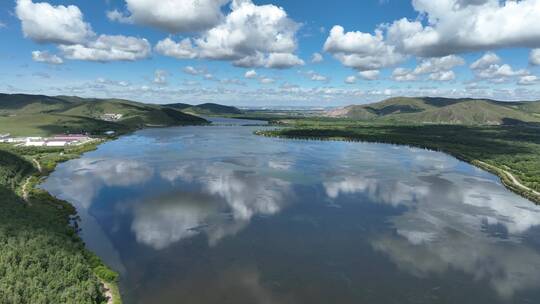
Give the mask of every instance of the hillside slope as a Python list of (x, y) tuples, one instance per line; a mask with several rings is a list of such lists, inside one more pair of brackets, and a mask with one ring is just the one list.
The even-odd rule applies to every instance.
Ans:
[(540, 102), (503, 102), (491, 100), (469, 99), (423, 98), (409, 98), (399, 97), (368, 105), (354, 105), (330, 111), (325, 114), (329, 117), (381, 122), (404, 123), (447, 124), (486, 125), (498, 125), (510, 122), (540, 122)]
[[(165, 106), (145, 104), (126, 100), (112, 99), (86, 99), (77, 97), (59, 96), (53, 97), (38, 95), (28, 95), (18, 94), (14, 95), (0, 94), (0, 134), (9, 133), (15, 136), (42, 136), (59, 133), (75, 133), (86, 132), (98, 134), (111, 130), (121, 133), (149, 126), (167, 126), (200, 124), (208, 122), (200, 117), (184, 113), (178, 110)], [(119, 115), (114, 118), (107, 118), (105, 114)]]
[(236, 107), (228, 106), (212, 103), (207, 103), (194, 106), (186, 104), (181, 103), (169, 104), (165, 106), (180, 110), (183, 112), (198, 115), (210, 115), (208, 116), (217, 115), (229, 115), (242, 114), (243, 112)]

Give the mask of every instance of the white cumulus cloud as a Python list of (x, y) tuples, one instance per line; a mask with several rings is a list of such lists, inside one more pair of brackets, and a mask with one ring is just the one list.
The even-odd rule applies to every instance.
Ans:
[(430, 74), (429, 79), (435, 81), (450, 81), (455, 80), (456, 76), (454, 72), (455, 71), (440, 71), (442, 72), (437, 72)]
[(363, 78), (365, 80), (376, 80), (379, 78), (380, 72), (379, 70), (369, 70), (365, 71), (362, 71), (358, 72), (359, 76)]
[(357, 81), (357, 77), (353, 75), (351, 76), (346, 77), (345, 82), (347, 84), (355, 84)]
[(530, 75), (528, 71), (524, 69), (516, 70), (507, 64), (502, 64), (501, 60), (499, 56), (492, 52), (488, 52), (481, 57), (470, 65), (470, 67), (473, 71), (478, 79), (482, 80), (486, 80), (495, 83), (502, 83), (507, 81), (512, 78)]
[(270, 53), (264, 65), (264, 66), (268, 68), (283, 69), (289, 68), (295, 66), (304, 65), (304, 61), (293, 54), (289, 53)]
[(537, 76), (533, 75), (531, 75), (521, 76), (518, 82), (519, 85), (534, 85), (539, 83), (540, 81), (540, 80)]
[(58, 56), (54, 54), (51, 54), (47, 51), (33, 51), (32, 54), (32, 60), (43, 63), (54, 64), (58, 65), (63, 63), (63, 59)]
[[(343, 65), (360, 70), (377, 69), (394, 66), (410, 56), (423, 58), (440, 57), (462, 53), (519, 47), (540, 48), (540, 23), (537, 18), (540, 14), (540, 0), (437, 0), (412, 0), (413, 7), (418, 13), (418, 17), (413, 20), (404, 18), (380, 25), (371, 33), (356, 31), (345, 32), (343, 26), (335, 25), (325, 43), (325, 51), (334, 55)], [(532, 51), (530, 60), (532, 64), (540, 63), (538, 52)], [(430, 72), (436, 75), (449, 74), (450, 69)]]
[(154, 72), (154, 76), (153, 83), (157, 84), (158, 85), (165, 85), (167, 84), (167, 80), (168, 72), (164, 70), (159, 70), (159, 69)]
[(530, 52), (529, 61), (532, 65), (540, 65), (540, 49), (535, 49)]
[(416, 75), (412, 70), (404, 68), (397, 68), (393, 70), (392, 77), (395, 81), (404, 82), (411, 81), (415, 81), (417, 80)]
[(395, 65), (403, 61), (406, 57), (396, 51), (396, 47), (388, 44), (384, 41), (383, 31), (377, 29), (374, 35), (368, 33), (356, 32), (345, 32), (344, 28), (340, 26), (334, 26), (331, 30), (329, 36), (324, 45), (324, 50), (332, 54), (344, 65), (361, 71), (374, 70)]
[(465, 65), (465, 60), (459, 56), (453, 55), (450, 55), (438, 58), (433, 58), (423, 59), (417, 67), (415, 68), (414, 73), (418, 75), (422, 74), (447, 72), (454, 68), (458, 66)]
[(111, 11), (107, 11), (106, 14), (107, 18), (112, 21), (123, 23), (127, 23), (129, 24), (133, 23), (133, 19), (128, 16), (117, 10), (113, 10)]
[[(65, 6), (53, 6), (46, 2), (35, 3), (30, 0), (17, 0), (16, 13), (21, 22), (24, 36), (40, 43), (56, 43), (65, 59), (105, 62), (112, 61), (131, 61), (150, 57), (151, 47), (149, 42), (145, 39), (120, 35), (96, 35), (92, 30), (90, 24), (85, 22), (83, 15), (79, 8), (73, 5)], [(42, 53), (32, 53), (34, 60), (42, 62), (61, 63), (62, 58)]]
[(111, 11), (107, 14), (109, 18), (114, 21), (134, 23), (151, 26), (160, 29), (173, 33), (188, 32), (195, 32), (211, 28), (219, 23), (223, 17), (221, 7), (226, 4), (230, 0), (169, 0), (165, 1), (145, 0), (126, 0), (126, 8), (129, 13), (123, 14), (116, 10)]
[(244, 76), (245, 76), (245, 78), (249, 79), (253, 79), (257, 77), (257, 72), (254, 70), (250, 70), (246, 72)]
[(198, 56), (196, 51), (194, 48), (190, 39), (186, 38), (178, 42), (176, 42), (170, 38), (166, 38), (166, 39), (159, 41), (155, 47), (155, 51), (163, 55), (180, 59), (193, 59)]
[(320, 82), (328, 82), (329, 80), (329, 78), (314, 71), (309, 71), (304, 74), (310, 79), (310, 80)]
[(322, 55), (322, 54), (315, 52), (317, 53), (313, 53), (311, 61), (313, 63), (319, 63), (323, 61), (324, 61), (324, 59)]
[(246, 67), (262, 67), (282, 69), (304, 64), (304, 61), (294, 54), (297, 48), (296, 33), (300, 25), (290, 19), (283, 8), (272, 5), (255, 5), (251, 0), (235, 1), (230, 4), (231, 12), (218, 24), (194, 38), (186, 38), (178, 43), (169, 38), (158, 42), (155, 50), (162, 54), (182, 59), (189, 58), (196, 58), (231, 61), (235, 66)]
[(275, 79), (270, 77), (260, 77), (259, 79), (259, 83), (264, 84), (271, 84), (275, 83)]
[(17, 0), (15, 11), (16, 15), (20, 19), (24, 36), (33, 40), (39, 43), (55, 43), (72, 44), (81, 43), (94, 35), (90, 25), (83, 20), (83, 15), (77, 6), (72, 5), (66, 6), (61, 5), (55, 6), (45, 2), (35, 3), (30, 0)]
[(65, 57), (74, 60), (79, 60), (103, 62), (114, 61), (133, 61), (146, 58), (151, 54), (151, 47), (148, 41), (144, 39), (119, 35), (101, 35), (96, 39), (83, 44), (65, 45), (60, 45), (59, 47)]
[(186, 66), (183, 70), (184, 73), (196, 76), (197, 75), (201, 75), (206, 73), (206, 69), (202, 68), (196, 68), (192, 66)]
[(470, 65), (470, 68), (474, 70), (479, 70), (488, 68), (492, 65), (497, 64), (502, 61), (501, 60), (499, 56), (492, 52), (487, 52), (480, 58), (474, 62)]
[(413, 6), (425, 19), (426, 26), (419, 21), (409, 21), (405, 19), (394, 22), (389, 29), (389, 40), (400, 48), (403, 52), (420, 56), (442, 56), (451, 54), (482, 50), (490, 50), (499, 48), (540, 46), (540, 24), (537, 19), (540, 14), (540, 0), (504, 1), (494, 0), (478, 1), (474, 2), (458, 0), (413, 0)]

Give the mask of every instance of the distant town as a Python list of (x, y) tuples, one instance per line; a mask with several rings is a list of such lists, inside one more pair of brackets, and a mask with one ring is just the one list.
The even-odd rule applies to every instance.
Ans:
[[(73, 134), (55, 135), (51, 137), (13, 137), (9, 134), (0, 134), (0, 143), (10, 143), (16, 146), (37, 147), (63, 147), (73, 145), (80, 145), (88, 143), (98, 139), (84, 134)], [(112, 130), (106, 133), (110, 135), (115, 134), (113, 133), (111, 134)]]

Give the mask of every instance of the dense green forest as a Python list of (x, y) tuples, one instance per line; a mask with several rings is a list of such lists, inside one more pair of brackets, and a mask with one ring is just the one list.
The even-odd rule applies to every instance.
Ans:
[[(116, 284), (117, 274), (109, 269), (93, 254), (86, 250), (74, 227), (70, 226), (70, 218), (75, 217), (75, 209), (69, 203), (56, 199), (46, 192), (35, 187), (42, 177), (59, 162), (76, 157), (93, 146), (49, 149), (45, 148), (16, 148), (1, 144), (0, 149), (0, 302), (8, 304), (23, 303), (107, 303), (101, 282), (109, 282), (117, 304), (120, 300)], [(43, 163), (42, 173), (37, 169), (36, 162)]]
[(500, 176), (503, 182), (512, 190), (540, 204), (540, 197), (532, 192), (516, 187), (501, 170), (509, 172), (526, 186), (540, 192), (540, 126), (536, 125), (484, 126), (434, 125), (404, 125), (370, 124), (357, 121), (334, 119), (300, 119), (286, 121), (289, 125), (295, 127), (275, 130), (257, 132), (261, 135), (287, 137), (287, 138), (347, 140), (386, 143), (408, 145), (446, 152), (460, 159), (474, 164)]

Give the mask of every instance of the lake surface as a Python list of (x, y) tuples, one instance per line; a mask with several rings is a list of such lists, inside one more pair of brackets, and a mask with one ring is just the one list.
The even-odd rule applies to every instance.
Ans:
[(144, 130), (103, 145), (79, 159), (61, 164), (42, 186), (52, 193), (75, 204), (81, 216), (82, 237), (90, 248), (121, 273), (120, 287), (125, 303), (489, 303), (540, 303), (540, 208), (505, 189), (496, 177), (441, 153), (406, 147), (378, 144), (289, 140), (254, 136), (253, 131), (262, 127), (223, 125)]

